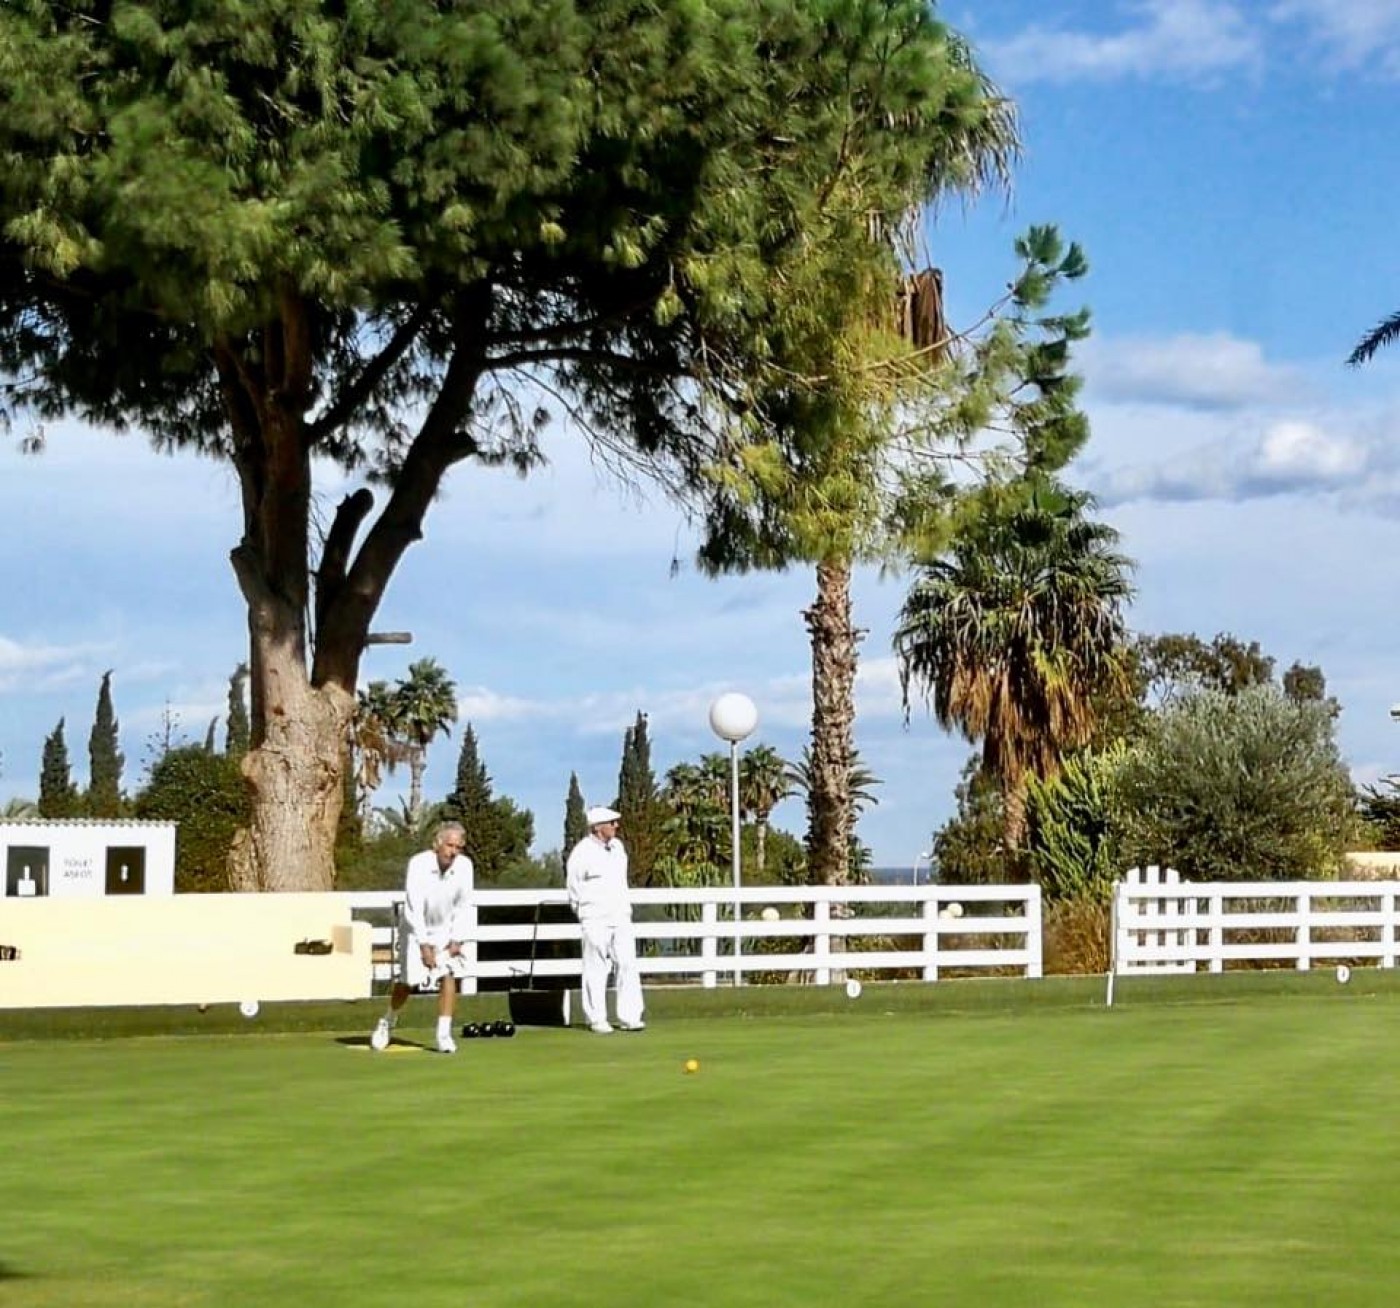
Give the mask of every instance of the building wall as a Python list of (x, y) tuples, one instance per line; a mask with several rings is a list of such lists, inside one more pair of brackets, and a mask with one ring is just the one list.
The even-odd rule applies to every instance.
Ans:
[(165, 896), (174, 894), (176, 823), (86, 819), (62, 820), (30, 819), (0, 822), (0, 898), (93, 898), (129, 894)]
[[(372, 981), (372, 928), (367, 922), (353, 920), (350, 902), (340, 895), (294, 893), (38, 898), (0, 902), (0, 1009), (20, 1008), (353, 999), (369, 997)], [(303, 948), (308, 941), (318, 946), (314, 953)]]

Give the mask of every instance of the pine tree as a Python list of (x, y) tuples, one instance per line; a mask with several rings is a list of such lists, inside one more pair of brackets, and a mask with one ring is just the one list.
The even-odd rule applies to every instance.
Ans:
[(250, 742), (250, 725), (245, 692), (249, 674), (248, 663), (240, 663), (230, 677), (228, 692), (228, 710), (225, 752), (232, 757), (240, 758), (247, 752)]
[(571, 772), (569, 788), (566, 803), (562, 853), (566, 860), (574, 848), (588, 833), (585, 804), (576, 772)]
[(78, 809), (78, 792), (72, 781), (68, 752), (64, 734), (65, 720), (61, 717), (54, 732), (46, 738), (43, 749), (40, 781), (39, 812), (43, 818), (60, 819), (76, 816)]
[(656, 863), (664, 837), (665, 810), (660, 800), (657, 783), (651, 765), (651, 749), (646, 715), (639, 711), (633, 726), (625, 731), (619, 775), (617, 807), (623, 816), (622, 836), (629, 857), (629, 876), (634, 885), (650, 885), (654, 880)]
[[(369, 627), (443, 483), (459, 463), (509, 461), (523, 471), (542, 462), (533, 405), (512, 390), (521, 376), (556, 394), (615, 445), (618, 466), (638, 469), (687, 499), (709, 541), (728, 538), (738, 506), (762, 506), (779, 464), (805, 470), (827, 436), (781, 421), (781, 398), (849, 356), (850, 326), (890, 316), (908, 264), (893, 239), (932, 191), (959, 187), (1008, 104), (925, 0), (852, 6), (802, 3), (726, 4), (86, 4), (0, 3), (0, 374), (0, 416), (142, 429), (160, 446), (227, 460), (241, 495), (241, 538), (231, 556), (249, 622), (252, 744), (244, 765), (253, 828), (238, 847), (231, 884), (250, 890), (326, 890), (332, 883), (339, 772)], [(332, 464), (355, 476), (328, 523), (309, 513), (315, 471)], [(478, 418), (502, 394), (498, 424)]]
[(98, 696), (94, 723), (89, 738), (89, 786), (86, 798), (86, 810), (89, 816), (101, 818), (115, 818), (120, 816), (122, 807), (121, 780), (124, 758), (118, 749), (119, 731), (111, 694), (112, 671), (108, 670), (102, 677)]

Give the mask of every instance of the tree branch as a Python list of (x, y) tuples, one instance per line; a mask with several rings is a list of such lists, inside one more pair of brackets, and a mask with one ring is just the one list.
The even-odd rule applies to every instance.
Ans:
[(412, 314), (400, 324), (384, 348), (368, 362), (355, 379), (347, 385), (316, 420), (308, 425), (309, 440), (314, 445), (346, 423), (383, 381), (390, 371), (410, 349), (436, 306), (423, 302), (416, 306)]

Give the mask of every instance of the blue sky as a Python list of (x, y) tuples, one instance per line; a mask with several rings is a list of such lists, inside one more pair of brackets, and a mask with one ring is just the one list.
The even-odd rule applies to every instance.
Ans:
[[(1320, 664), (1342, 708), (1338, 738), (1358, 781), (1400, 770), (1400, 729), (1387, 715), (1400, 693), (1396, 579), (1400, 569), (1400, 347), (1358, 372), (1341, 362), (1362, 332), (1400, 305), (1400, 201), (1394, 135), (1400, 109), (1400, 0), (1083, 0), (966, 0), (941, 7), (1020, 107), (1025, 150), (1013, 194), (943, 211), (929, 234), (957, 322), (978, 313), (1011, 273), (1010, 241), (1031, 222), (1052, 222), (1085, 247), (1094, 271), (1074, 292), (1094, 313), (1094, 335), (1077, 357), (1094, 434), (1072, 477), (1095, 493), (1138, 568), (1130, 624), (1138, 632), (1232, 632), (1280, 660)], [(569, 771), (577, 771), (590, 803), (613, 797), (622, 733), (639, 709), (649, 714), (656, 771), (720, 746), (708, 729), (706, 707), (725, 689), (749, 693), (761, 713), (755, 741), (795, 758), (807, 734), (811, 675), (802, 612), (815, 586), (809, 569), (707, 582), (687, 567), (694, 540), (662, 500), (620, 491), (566, 429), (549, 437), (550, 467), (523, 482), (502, 471), (458, 470), (396, 578), (376, 626), (412, 630), (412, 646), (371, 649), (362, 676), (393, 680), (413, 658), (436, 656), (451, 672), (497, 789), (535, 812), (538, 850), (559, 846)], [(227, 560), (240, 518), (231, 475), (213, 462), (153, 455), (141, 440), (57, 423), (38, 459), (0, 444), (0, 545), (10, 578), (0, 603), (0, 799), (35, 794), (42, 741), (62, 715), (79, 782), (101, 673), (111, 667), (130, 787), (136, 785), (167, 710), (187, 738), (201, 741), (246, 643), (243, 610)], [(948, 814), (967, 743), (945, 736), (921, 709), (904, 726), (889, 636), (908, 578), (858, 577), (855, 620), (867, 633), (858, 690), (857, 746), (882, 785), (860, 829), (880, 865), (911, 865)], [(432, 748), (429, 793), (450, 787), (461, 731)], [(775, 819), (800, 835), (805, 816), (790, 800)], [(327, 476), (324, 505), (332, 508), (340, 487)]]

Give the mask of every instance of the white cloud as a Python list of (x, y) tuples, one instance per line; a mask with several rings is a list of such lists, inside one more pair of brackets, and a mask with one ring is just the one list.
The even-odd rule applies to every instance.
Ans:
[(70, 684), (90, 676), (94, 659), (101, 651), (95, 646), (28, 645), (0, 635), (0, 693), (23, 691), (30, 693)]
[(1240, 501), (1286, 495), (1336, 495), (1355, 506), (1383, 510), (1392, 503), (1400, 487), (1393, 445), (1378, 431), (1355, 430), (1345, 435), (1335, 427), (1298, 419), (1271, 421), (1248, 440), (1226, 438), (1173, 455), (1169, 461), (1120, 467), (1096, 473), (1093, 486), (1101, 501), (1109, 505), (1141, 500), (1179, 502), (1209, 500)]
[(1261, 403), (1277, 403), (1303, 394), (1301, 375), (1294, 369), (1267, 361), (1260, 344), (1223, 333), (1187, 334), (1166, 338), (1120, 338), (1087, 342), (1076, 355), (1091, 392), (1107, 399), (1188, 405), (1206, 408), (1232, 408)]
[(1033, 26), (1007, 40), (982, 42), (982, 47), (999, 76), (1012, 82), (1182, 78), (1193, 79), (1257, 64), (1260, 57), (1260, 43), (1236, 5), (1215, 0), (1144, 0), (1127, 8), (1137, 17), (1133, 24), (1111, 33)]
[(1389, 75), (1400, 75), (1400, 0), (1279, 0), (1270, 11), (1270, 17), (1279, 22), (1300, 24), (1321, 44), (1329, 60), (1340, 68), (1353, 69), (1373, 64)]

